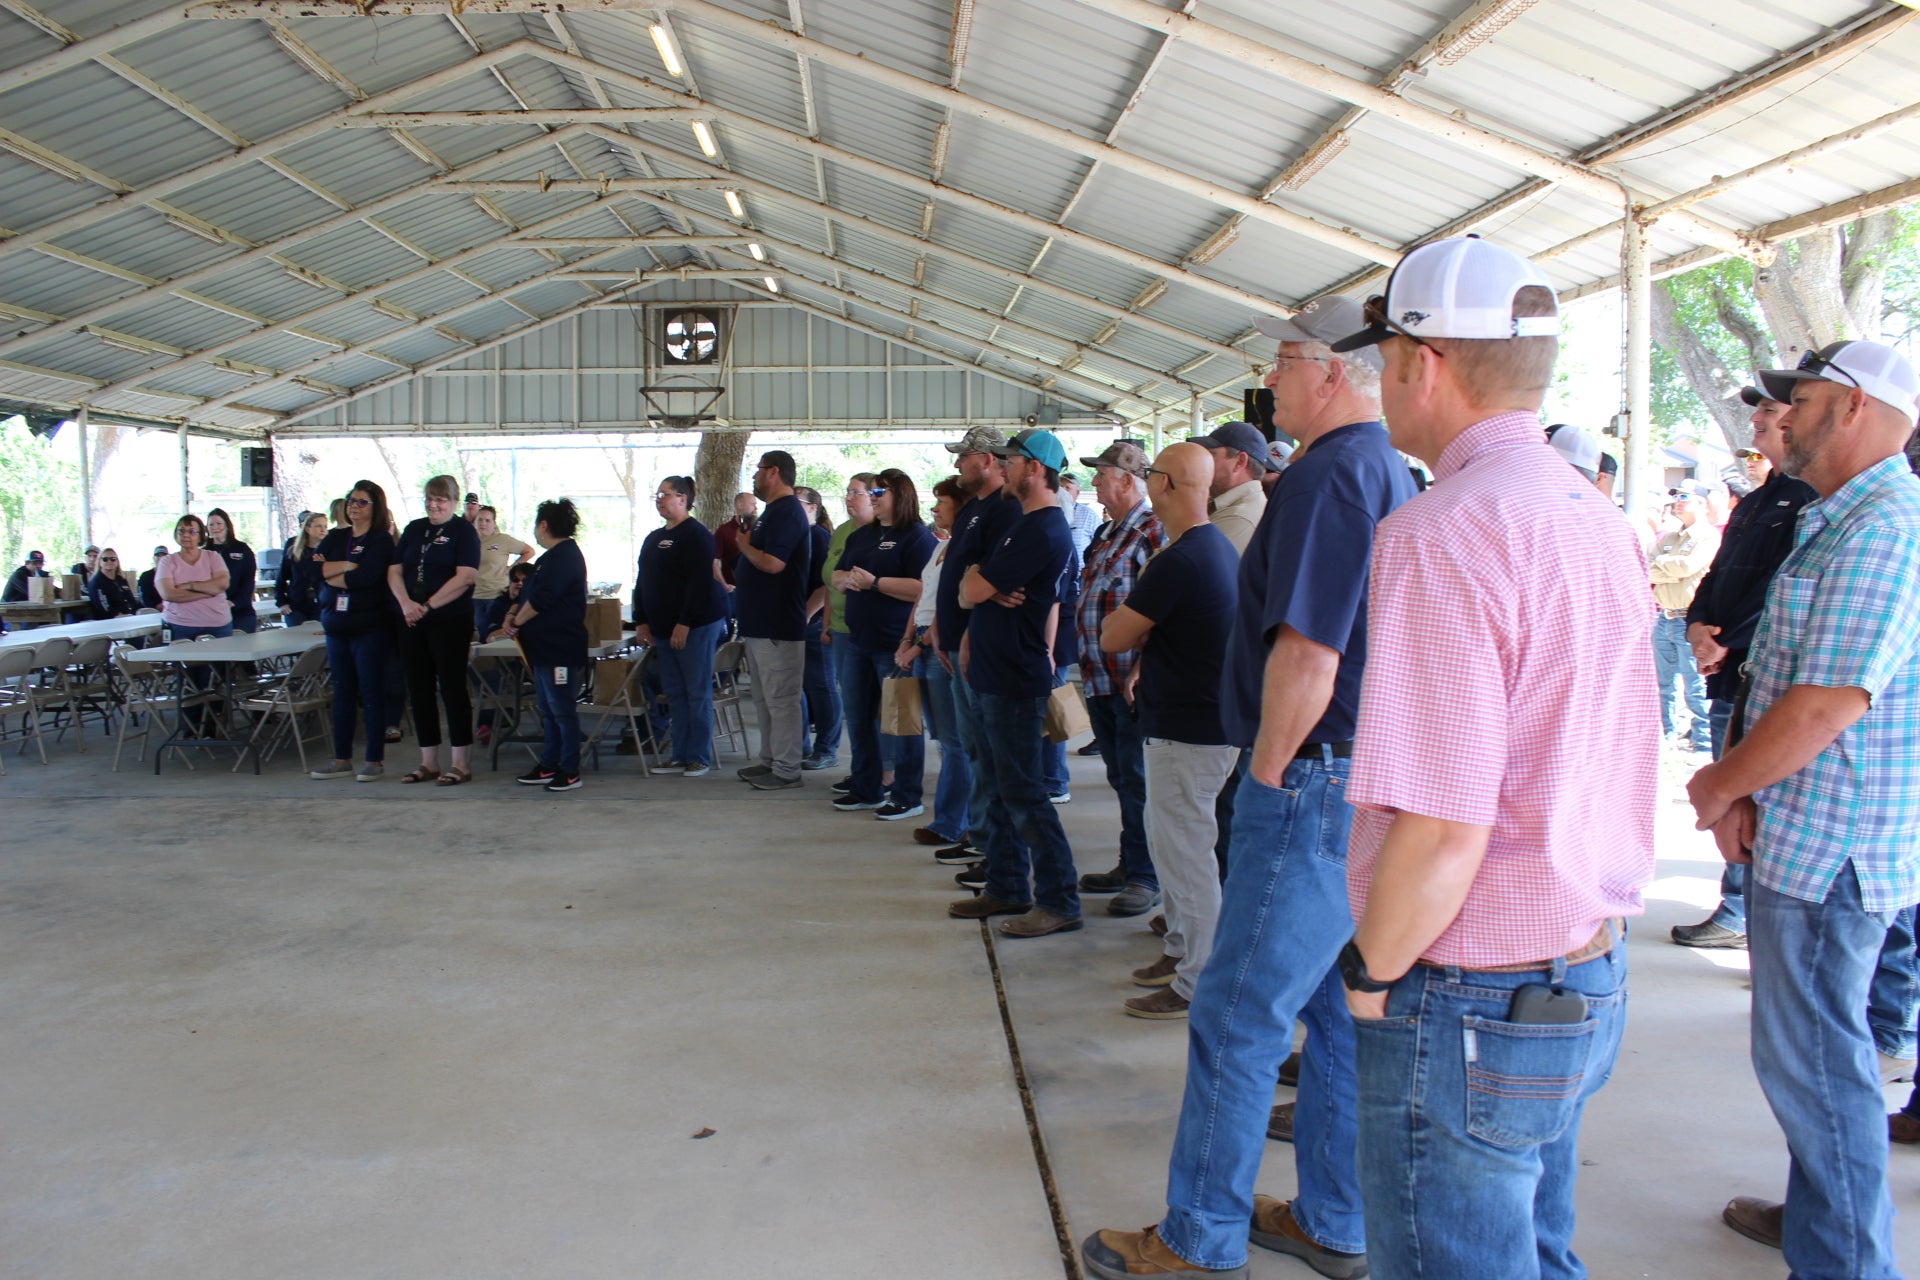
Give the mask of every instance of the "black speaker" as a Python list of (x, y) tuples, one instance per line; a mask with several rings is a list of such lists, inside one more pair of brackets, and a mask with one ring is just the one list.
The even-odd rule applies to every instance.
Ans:
[(273, 453), (271, 447), (247, 447), (242, 449), (241, 484), (247, 487), (273, 487)]
[(1272, 391), (1265, 387), (1246, 388), (1243, 393), (1243, 420), (1258, 429), (1264, 438), (1271, 441), (1277, 436), (1272, 423), (1274, 404)]

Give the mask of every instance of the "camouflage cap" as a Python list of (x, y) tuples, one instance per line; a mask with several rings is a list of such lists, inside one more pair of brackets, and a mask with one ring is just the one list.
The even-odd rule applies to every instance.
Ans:
[(1129, 439), (1121, 439), (1115, 441), (1096, 457), (1081, 457), (1081, 464), (1091, 467), (1106, 465), (1143, 478), (1146, 474), (1148, 459), (1145, 449), (1140, 441)]
[(998, 428), (987, 426), (975, 426), (969, 428), (962, 440), (945, 446), (950, 453), (957, 455), (969, 453), (991, 453), (1007, 444), (1006, 434)]

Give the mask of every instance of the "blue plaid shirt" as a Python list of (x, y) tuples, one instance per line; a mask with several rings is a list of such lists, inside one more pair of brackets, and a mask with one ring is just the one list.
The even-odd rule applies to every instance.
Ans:
[(1852, 861), (1865, 910), (1884, 913), (1920, 902), (1920, 671), (1920, 482), (1901, 453), (1865, 469), (1825, 500), (1808, 505), (1798, 519), (1797, 544), (1776, 575), (1750, 652), (1751, 686), (1745, 721), (1753, 725), (1792, 685), (1862, 688), (1871, 698), (1871, 709), (1802, 770), (1756, 794), (1760, 815), (1753, 860), (1760, 883), (1785, 896), (1823, 902), (1835, 878)]

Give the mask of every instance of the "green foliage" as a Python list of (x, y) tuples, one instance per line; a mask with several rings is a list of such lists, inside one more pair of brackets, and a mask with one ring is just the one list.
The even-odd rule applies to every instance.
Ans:
[(1875, 257), (1885, 265), (1882, 332), (1888, 340), (1903, 345), (1920, 333), (1920, 206), (1908, 205), (1893, 211), (1896, 230), (1891, 240)]
[(0, 418), (0, 557), (4, 557), (7, 572), (21, 563), (30, 549), (44, 550), (50, 571), (60, 572), (77, 559), (84, 545), (79, 506), (80, 478), (76, 459), (71, 459), (51, 441), (31, 435), (22, 417)]

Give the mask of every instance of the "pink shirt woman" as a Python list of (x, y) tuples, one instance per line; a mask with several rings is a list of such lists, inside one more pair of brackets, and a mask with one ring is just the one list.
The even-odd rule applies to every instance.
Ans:
[(197, 516), (186, 516), (176, 525), (175, 536), (182, 550), (164, 557), (156, 569), (156, 586), (163, 600), (162, 617), (171, 628), (217, 629), (231, 625), (231, 607), (225, 593), (229, 576), (222, 558), (206, 549), (205, 528)]

